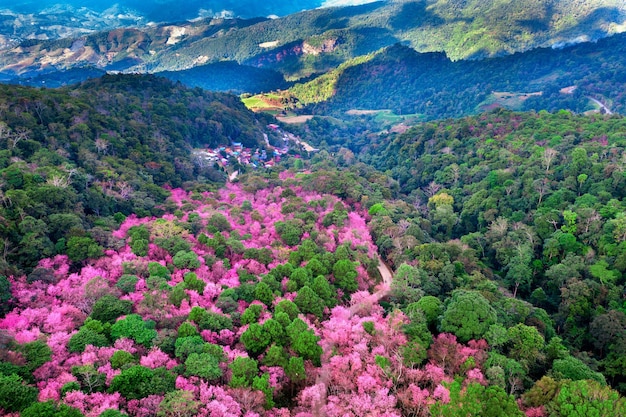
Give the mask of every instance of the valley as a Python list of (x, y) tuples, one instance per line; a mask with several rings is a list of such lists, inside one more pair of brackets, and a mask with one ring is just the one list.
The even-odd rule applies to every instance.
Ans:
[(17, 2), (0, 15), (0, 415), (10, 417), (450, 417), (626, 416), (626, 84), (626, 7), (619, 0), (503, 0), (275, 1), (142, 2), (125, 0), (114, 6), (94, 0), (59, 4)]

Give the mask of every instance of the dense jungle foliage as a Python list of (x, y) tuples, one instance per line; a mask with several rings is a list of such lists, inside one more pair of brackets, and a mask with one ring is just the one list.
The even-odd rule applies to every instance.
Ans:
[(398, 114), (418, 114), (427, 119), (438, 119), (473, 114), (495, 106), (507, 107), (516, 110), (550, 110), (568, 109), (578, 113), (598, 107), (589, 98), (594, 98), (604, 102), (613, 112), (624, 113), (626, 105), (624, 91), (626, 68), (623, 60), (626, 35), (621, 34), (592, 43), (585, 43), (559, 50), (539, 49), (509, 56), (475, 61), (451, 61), (442, 53), (419, 54), (410, 48), (398, 45), (380, 51), (374, 55), (347, 62), (340, 68), (306, 83), (296, 85), (289, 90), (303, 104), (319, 103), (306, 109), (315, 113), (341, 115), (350, 109), (389, 109)]
[(0, 208), (2, 243), (1, 269), (5, 273), (30, 272), (40, 258), (78, 251), (70, 257), (79, 262), (109, 243), (106, 231), (116, 223), (111, 216), (135, 214), (142, 216), (163, 213), (159, 207), (169, 193), (162, 186), (178, 187), (189, 181), (204, 183), (224, 180), (224, 172), (196, 162), (190, 152), (192, 148), (227, 146), (236, 141), (253, 148), (265, 147), (264, 134), (270, 119), (247, 111), (236, 96), (206, 92), (199, 89), (189, 89), (154, 76), (106, 76), (77, 86), (56, 90), (0, 86), (0, 177), (2, 181), (2, 203)]
[(270, 170), (243, 169), (239, 177), (219, 188), (207, 180), (224, 175), (193, 164), (190, 147), (221, 144), (236, 138), (257, 147), (269, 120), (245, 111), (233, 96), (204, 93), (151, 77), (117, 75), (59, 91), (2, 86), (3, 183), (2, 200), (3, 275), (0, 279), (0, 409), (14, 416), (255, 416), (288, 417), (388, 415), (437, 416), (610, 416), (626, 414), (626, 369), (623, 365), (626, 325), (624, 294), (626, 263), (626, 121), (620, 115), (579, 116), (567, 111), (517, 113), (500, 109), (477, 116), (420, 123), (400, 130), (376, 131), (374, 121), (359, 128), (349, 122), (315, 118), (299, 129), (306, 140), (318, 135), (321, 152), (286, 159)]

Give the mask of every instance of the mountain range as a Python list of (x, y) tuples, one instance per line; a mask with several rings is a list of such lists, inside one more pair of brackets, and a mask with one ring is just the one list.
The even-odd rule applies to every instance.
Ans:
[[(52, 40), (5, 40), (3, 52), (0, 57), (0, 76), (4, 79), (34, 77), (75, 68), (93, 67), (104, 71), (147, 72), (181, 71), (223, 61), (232, 61), (241, 65), (278, 71), (287, 80), (301, 80), (327, 72), (348, 60), (399, 43), (403, 44), (419, 52), (444, 52), (451, 60), (474, 59), (504, 55), (540, 47), (561, 47), (586, 41), (593, 41), (625, 30), (626, 4), (617, 0), (603, 0), (583, 2), (577, 0), (547, 1), (526, 0), (513, 3), (496, 0), (482, 1), (398, 0), (372, 3), (356, 6), (307, 10), (277, 19), (262, 17), (250, 19), (210, 18), (161, 24), (141, 25), (144, 14), (131, 15), (137, 24), (89, 34)], [(291, 7), (301, 9), (318, 6), (319, 2), (292, 2)], [(249, 8), (249, 14), (266, 15), (258, 8)], [(266, 2), (269, 9), (274, 2)], [(178, 17), (174, 9), (172, 18)]]

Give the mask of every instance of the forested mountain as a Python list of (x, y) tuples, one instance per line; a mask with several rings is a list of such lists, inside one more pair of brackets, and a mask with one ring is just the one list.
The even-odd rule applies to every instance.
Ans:
[(626, 7), (620, 0), (603, 0), (583, 2), (577, 0), (555, 1), (517, 0), (514, 5), (494, 0), (482, 1), (400, 0), (374, 3), (351, 7), (317, 9), (294, 14), (278, 19), (216, 19), (164, 24), (140, 28), (117, 29), (70, 39), (47, 41), (27, 40), (4, 50), (0, 57), (0, 73), (31, 76), (35, 73), (61, 71), (76, 67), (95, 66), (102, 69), (135, 72), (177, 71), (223, 60), (235, 61), (241, 64), (275, 69), (289, 78), (300, 78), (328, 71), (349, 59), (401, 42), (420, 52), (444, 51), (451, 59), (480, 58), (551, 46), (594, 40), (620, 31), (626, 18)]
[(338, 115), (352, 109), (389, 109), (398, 114), (418, 114), (427, 119), (434, 119), (471, 114), (499, 106), (522, 110), (550, 110), (569, 109), (577, 113), (597, 108), (598, 104), (593, 99), (605, 104), (612, 111), (622, 113), (626, 111), (625, 85), (626, 63), (624, 59), (626, 35), (620, 34), (592, 43), (586, 43), (561, 49), (545, 48), (507, 56), (476, 61), (451, 61), (442, 53), (420, 54), (407, 47), (396, 45), (364, 58), (348, 62), (337, 70), (304, 84), (298, 84), (289, 90), (302, 104), (320, 103), (309, 108), (315, 113)]
[[(115, 213), (147, 215), (162, 212), (159, 206), (168, 194), (161, 186), (176, 187), (190, 181), (206, 183), (208, 179), (222, 181), (224, 173), (210, 166), (198, 165), (191, 155), (192, 148), (214, 147), (240, 141), (245, 147), (262, 148), (266, 146), (264, 136), (269, 119), (246, 110), (236, 96), (186, 88), (154, 76), (106, 76), (75, 87), (53, 90), (0, 86), (0, 177), (2, 181), (2, 204), (0, 208), (3, 252), (1, 269), (5, 273), (29, 272), (42, 257), (71, 251), (74, 243), (78, 242), (85, 247), (73, 249), (87, 251), (86, 240), (98, 248), (110, 239), (106, 232)], [(88, 252), (81, 252), (77, 259), (87, 257)], [(110, 219), (99, 224), (101, 216)], [(275, 140), (274, 134), (268, 131), (271, 141)]]
[[(390, 0), (352, 7), (311, 10), (278, 19), (212, 19), (102, 32), (73, 39), (25, 42), (0, 52), (1, 80), (55, 86), (93, 76), (91, 80), (54, 89), (0, 84), (0, 415), (10, 417), (466, 417), (626, 417), (626, 169), (625, 34), (616, 34), (626, 21), (623, 1)], [(250, 93), (292, 87), (270, 94), (276, 110), (287, 104), (303, 114), (276, 118), (247, 110), (240, 97), (201, 88)], [(102, 74), (104, 70), (158, 72), (173, 80), (155, 75)], [(276, 5), (269, 1), (248, 13)]]

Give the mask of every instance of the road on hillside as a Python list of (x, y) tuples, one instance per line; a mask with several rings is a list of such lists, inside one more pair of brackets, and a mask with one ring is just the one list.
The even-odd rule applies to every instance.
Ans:
[(605, 112), (605, 114), (612, 115), (613, 113), (605, 104), (598, 100), (594, 98), (587, 96), (588, 100), (589, 99), (601, 107)]

